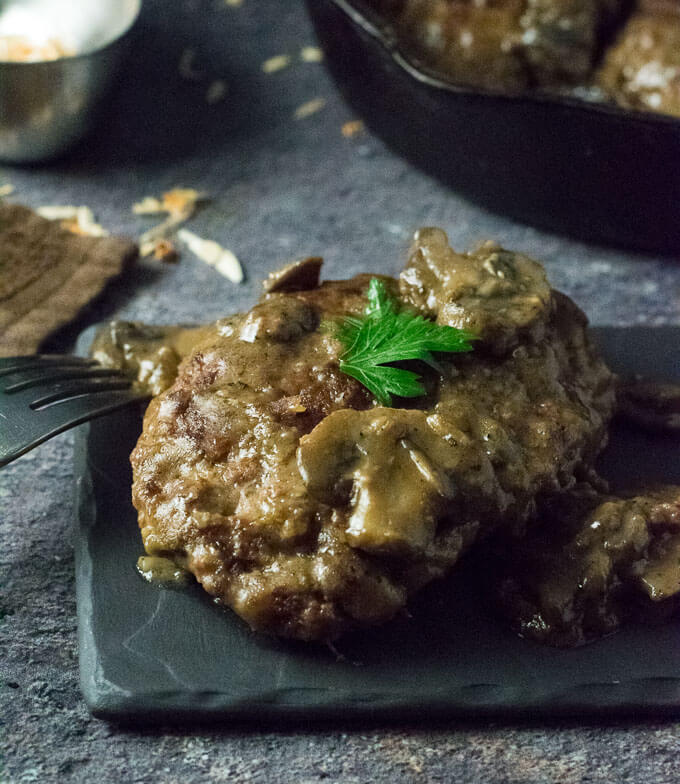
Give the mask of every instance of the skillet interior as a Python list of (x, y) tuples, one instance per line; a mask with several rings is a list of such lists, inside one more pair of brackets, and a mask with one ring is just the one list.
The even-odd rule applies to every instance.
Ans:
[(557, 95), (526, 93), (513, 95), (453, 85), (416, 64), (401, 49), (388, 24), (382, 22), (359, 0), (307, 0), (308, 9), (331, 71), (347, 100), (365, 119), (371, 129), (400, 154), (473, 201), (512, 218), (583, 239), (643, 250), (670, 253), (680, 251), (680, 120)]

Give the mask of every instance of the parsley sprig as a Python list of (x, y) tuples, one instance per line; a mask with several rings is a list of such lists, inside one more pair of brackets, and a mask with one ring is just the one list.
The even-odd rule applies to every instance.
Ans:
[(420, 373), (389, 365), (392, 363), (413, 360), (421, 360), (435, 369), (440, 369), (432, 353), (454, 353), (471, 351), (475, 336), (463, 330), (437, 324), (409, 311), (398, 311), (396, 302), (387, 292), (384, 282), (372, 277), (367, 292), (368, 304), (362, 318), (348, 317), (343, 320), (336, 334), (345, 349), (340, 358), (340, 370), (363, 384), (383, 406), (392, 406), (392, 396), (417, 397), (426, 394)]

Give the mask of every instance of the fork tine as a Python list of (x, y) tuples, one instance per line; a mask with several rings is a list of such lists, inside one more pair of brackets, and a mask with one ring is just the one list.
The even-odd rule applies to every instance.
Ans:
[(102, 367), (96, 360), (81, 357), (58, 355), (32, 355), (19, 357), (0, 358), (0, 468), (50, 438), (78, 424), (116, 410), (132, 403), (148, 399), (149, 395), (140, 393), (133, 388), (131, 379), (116, 370)]
[(8, 366), (39, 365), (46, 365), (55, 364), (70, 365), (97, 364), (97, 360), (90, 357), (86, 357), (68, 354), (32, 354), (26, 355), (7, 357), (0, 357), (0, 369)]
[(67, 355), (28, 355), (26, 356), (0, 358), (0, 376), (2, 376), (20, 371), (36, 368), (72, 367), (77, 366), (91, 366), (97, 364), (96, 360), (89, 358)]
[(8, 395), (0, 390), (0, 411), (11, 417), (16, 417), (18, 422), (24, 426), (36, 424), (35, 407), (45, 406), (58, 400), (73, 398), (83, 399), (83, 395), (100, 391), (106, 391), (110, 389), (128, 389), (131, 395), (131, 382), (127, 379), (118, 378), (113, 379), (109, 378), (97, 379), (73, 379), (50, 384), (44, 387), (36, 388), (31, 387)]
[(87, 366), (72, 366), (63, 368), (50, 366), (48, 370), (32, 367), (26, 370), (5, 375), (5, 383), (10, 382), (2, 390), (7, 394), (13, 394), (20, 391), (47, 384), (52, 386), (57, 382), (70, 379), (85, 379), (116, 376), (121, 377), (120, 371), (112, 368), (107, 368)]
[(131, 380), (119, 376), (115, 378), (106, 377), (87, 379), (71, 379), (56, 383), (51, 385), (48, 393), (40, 394), (40, 390), (33, 390), (33, 394), (38, 396), (33, 399), (28, 406), (35, 411), (56, 405), (63, 401), (80, 398), (105, 392), (127, 389), (131, 388)]
[[(24, 428), (14, 428), (10, 427), (5, 431), (0, 426), (0, 468), (52, 437), (74, 426), (124, 407), (132, 402), (145, 400), (148, 396), (134, 394), (128, 389), (105, 392), (87, 397), (73, 398), (31, 413), (30, 417), (31, 431), (28, 435)], [(55, 412), (59, 412), (59, 418), (54, 417)], [(0, 420), (5, 416), (0, 411)]]

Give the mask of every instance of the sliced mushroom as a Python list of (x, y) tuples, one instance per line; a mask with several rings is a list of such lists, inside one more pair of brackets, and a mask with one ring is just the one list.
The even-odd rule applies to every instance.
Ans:
[(423, 411), (383, 408), (376, 408), (365, 411), (343, 410), (332, 413), (301, 439), (298, 454), (298, 466), (309, 491), (327, 503), (346, 503), (349, 508), (346, 533), (351, 546), (371, 552), (425, 554), (432, 546), (439, 520), (450, 515), (458, 506), (450, 503), (458, 493), (458, 476), (468, 484), (476, 469), (485, 476), (487, 493), (495, 490), (495, 480), (486, 458), (464, 433), (449, 428), (445, 436), (437, 432), (431, 419)]
[(291, 263), (281, 269), (271, 273), (263, 283), (263, 287), (266, 293), (304, 291), (314, 289), (319, 286), (319, 280), (323, 259), (319, 257), (309, 257)]
[(642, 428), (656, 432), (680, 433), (680, 385), (669, 383), (658, 383), (638, 379), (634, 380), (622, 383), (617, 390), (617, 398), (618, 414)]
[(586, 487), (548, 500), (538, 527), (519, 543), (503, 541), (498, 547), (498, 569), (489, 573), (501, 575), (498, 590), (502, 607), (521, 635), (559, 646), (577, 645), (612, 631), (632, 614), (643, 608), (642, 617), (660, 616), (677, 608), (680, 591), (680, 487), (663, 486), (631, 498), (603, 497)]
[(239, 338), (246, 343), (252, 343), (257, 340), (270, 339), (277, 342), (291, 342), (300, 338), (303, 334), (311, 332), (317, 328), (319, 321), (318, 313), (312, 306), (299, 299), (277, 294), (267, 298), (252, 309), (243, 320), (239, 333)]
[(551, 290), (542, 266), (525, 255), (505, 250), (495, 243), (487, 242), (470, 254), (458, 254), (449, 247), (447, 234), (440, 229), (428, 228), (416, 232), (409, 260), (400, 277), (400, 293), (405, 300), (439, 323), (468, 330), (479, 336), (487, 347), (499, 354), (509, 352), (523, 337), (538, 340), (544, 335), (545, 325), (552, 309)]

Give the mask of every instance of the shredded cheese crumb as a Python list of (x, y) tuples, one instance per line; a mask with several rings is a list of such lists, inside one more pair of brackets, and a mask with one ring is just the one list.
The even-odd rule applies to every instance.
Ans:
[(342, 135), (346, 138), (350, 138), (364, 131), (364, 125), (363, 121), (359, 120), (352, 120), (354, 121), (349, 121), (343, 124), (341, 129)]
[(322, 110), (326, 104), (326, 100), (322, 98), (318, 98), (309, 101), (299, 106), (294, 113), (294, 118), (299, 120), (310, 116)]
[(186, 244), (190, 251), (195, 254), (198, 258), (213, 267), (221, 274), (233, 282), (238, 283), (242, 282), (244, 276), (242, 267), (238, 259), (233, 252), (224, 248), (213, 240), (206, 240), (186, 229), (179, 229), (178, 234), (179, 239)]
[(261, 70), (267, 74), (279, 71), (287, 67), (290, 63), (290, 55), (281, 54), (270, 58), (264, 61), (261, 66)]
[(300, 57), (303, 62), (312, 63), (321, 62), (323, 59), (323, 52), (317, 47), (310, 46), (306, 46), (301, 49), (300, 53)]
[(12, 194), (15, 189), (13, 185), (9, 183), (0, 186), (0, 198), (3, 198)]
[(40, 207), (36, 210), (38, 214), (47, 219), (61, 221), (61, 226), (75, 234), (97, 237), (109, 236), (109, 232), (95, 220), (92, 210), (86, 206), (55, 205)]

